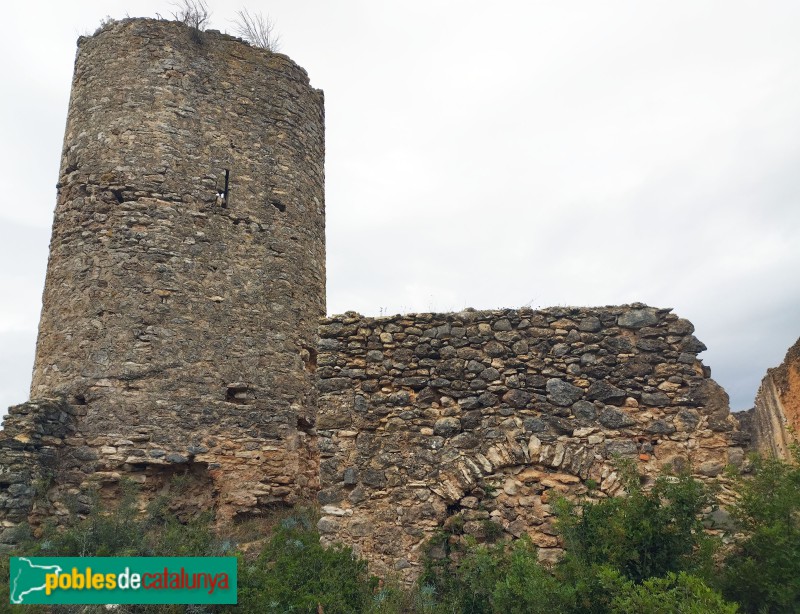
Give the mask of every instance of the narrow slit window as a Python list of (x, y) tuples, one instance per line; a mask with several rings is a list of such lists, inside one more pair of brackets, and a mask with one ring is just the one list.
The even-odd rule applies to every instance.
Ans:
[(216, 204), (224, 208), (228, 208), (229, 201), (230, 169), (224, 169), (225, 173), (224, 187), (221, 189), (217, 188), (216, 200)]

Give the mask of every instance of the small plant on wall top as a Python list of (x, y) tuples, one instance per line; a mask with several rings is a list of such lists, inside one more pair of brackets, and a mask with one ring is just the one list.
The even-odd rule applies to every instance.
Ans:
[(180, 2), (176, 2), (172, 5), (176, 8), (172, 13), (174, 20), (181, 22), (194, 29), (200, 31), (205, 30), (209, 24), (211, 13), (205, 0), (180, 0)]
[(279, 37), (274, 31), (274, 24), (269, 17), (265, 17), (262, 13), (250, 13), (247, 9), (243, 9), (237, 12), (237, 18), (235, 19), (236, 31), (238, 35), (255, 46), (263, 48), (273, 52), (279, 51)]

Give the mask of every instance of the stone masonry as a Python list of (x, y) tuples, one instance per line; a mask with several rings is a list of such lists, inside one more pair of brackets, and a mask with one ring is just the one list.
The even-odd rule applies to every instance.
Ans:
[(51, 485), (51, 480), (61, 469), (63, 459), (62, 452), (66, 440), (73, 431), (74, 415), (70, 405), (62, 401), (40, 400), (11, 407), (3, 422), (3, 429), (0, 433), (0, 521), (4, 530), (0, 540), (5, 543), (13, 539), (13, 528), (19, 523), (30, 519), (35, 521), (43, 510), (36, 505)]
[(416, 576), (425, 542), (441, 528), (482, 539), (529, 534), (546, 560), (560, 553), (550, 508), (554, 494), (609, 496), (620, 492), (615, 458), (630, 458), (649, 479), (668, 466), (713, 481), (727, 464), (741, 465), (747, 436), (729, 413), (727, 396), (696, 356), (706, 347), (694, 337), (692, 324), (666, 310), (638, 304), (615, 307), (503, 310), (366, 318), (352, 313), (325, 319), (324, 118), (323, 93), (311, 87), (305, 71), (289, 59), (215, 31), (201, 32), (180, 23), (145, 18), (110, 23), (79, 43), (67, 123), (30, 402), (11, 408), (0, 436), (0, 543), (12, 543), (15, 525), (68, 514), (67, 500), (86, 512), (94, 491), (113, 499), (123, 478), (140, 483), (144, 497), (166, 492), (174, 475), (183, 475), (182, 503), (188, 509), (214, 508), (221, 523), (317, 497), (323, 514), (318, 526), (325, 542), (345, 542), (369, 560), (374, 574), (396, 573), (407, 582)]
[(415, 314), (374, 319), (349, 314), (325, 320), (320, 328), (318, 433), (319, 437), (322, 517), (318, 526), (325, 540), (349, 543), (372, 562), (374, 573), (398, 573), (406, 580), (416, 577), (424, 545), (443, 525), (481, 539), (491, 536), (529, 534), (545, 560), (559, 554), (550, 505), (554, 493), (585, 494), (594, 485), (596, 496), (616, 495), (620, 487), (614, 457), (633, 458), (642, 473), (652, 477), (668, 466), (711, 480), (729, 464), (741, 465), (746, 436), (738, 431), (738, 423), (729, 413), (728, 398), (695, 355), (706, 347), (692, 335), (693, 325), (666, 310), (637, 304), (622, 307), (481, 311), (440, 314)]
[[(60, 399), (72, 421), (69, 430), (54, 435), (64, 441), (50, 497), (61, 514), (63, 494), (81, 494), (97, 485), (111, 490), (122, 476), (130, 476), (148, 489), (162, 489), (174, 472), (188, 472), (225, 519), (262, 507), (313, 498), (319, 480), (313, 430), (316, 412), (314, 386), (316, 328), (325, 308), (324, 175), (324, 116), (322, 92), (311, 87), (305, 71), (287, 58), (216, 32), (199, 32), (181, 23), (147, 19), (129, 19), (107, 25), (93, 36), (79, 39), (65, 138), (31, 394), (32, 400)], [(15, 412), (36, 412), (35, 404)]]

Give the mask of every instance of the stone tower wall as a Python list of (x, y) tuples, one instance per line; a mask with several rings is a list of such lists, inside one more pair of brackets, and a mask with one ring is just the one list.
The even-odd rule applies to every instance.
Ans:
[(709, 480), (719, 475), (727, 464), (741, 464), (746, 438), (729, 412), (727, 395), (712, 379), (696, 355), (706, 347), (693, 336), (693, 325), (666, 310), (637, 305), (617, 307), (482, 311), (441, 314), (416, 314), (375, 319), (350, 314), (326, 320), (320, 328), (319, 379), (319, 433), (322, 517), (318, 526), (325, 541), (350, 544), (371, 562), (374, 574), (395, 573), (408, 580), (417, 577), (424, 544), (440, 529), (487, 540), (505, 533), (518, 536), (528, 532), (544, 558), (558, 556), (559, 548), (550, 508), (554, 494), (585, 495), (592, 486), (597, 496), (613, 495), (621, 488), (613, 457), (631, 458), (642, 474), (655, 478), (667, 464)]
[[(75, 408), (76, 424), (69, 449), (81, 449), (65, 485), (74, 488), (132, 473), (156, 487), (170, 471), (192, 469), (226, 515), (241, 513), (264, 504), (293, 501), (316, 490), (317, 468), (311, 427), (315, 418), (314, 372), (317, 321), (325, 312), (324, 189), (324, 113), (322, 92), (311, 87), (306, 72), (289, 59), (216, 32), (200, 32), (177, 22), (132, 19), (116, 22), (79, 41), (58, 186), (58, 193), (31, 394), (31, 399), (62, 397)], [(227, 168), (230, 177), (227, 203), (219, 202)]]

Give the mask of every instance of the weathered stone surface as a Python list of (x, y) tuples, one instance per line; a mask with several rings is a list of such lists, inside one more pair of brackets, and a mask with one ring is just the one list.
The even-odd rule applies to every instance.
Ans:
[(800, 338), (789, 350), (780, 366), (769, 369), (761, 384), (756, 397), (752, 418), (753, 445), (761, 452), (787, 459), (791, 457), (790, 446), (800, 442)]
[(588, 316), (580, 321), (579, 330), (589, 332), (599, 332), (602, 328), (602, 324), (599, 318), (595, 316)]
[(581, 420), (592, 421), (596, 418), (597, 411), (593, 403), (586, 401), (579, 401), (572, 405), (572, 412), (575, 417)]
[(434, 433), (443, 437), (450, 437), (457, 434), (461, 431), (461, 421), (455, 417), (445, 417), (436, 421), (434, 425)]
[(588, 400), (598, 400), (611, 405), (621, 405), (624, 401), (627, 395), (625, 391), (604, 380), (592, 382), (588, 389), (586, 395)]
[(611, 429), (618, 429), (628, 427), (637, 424), (635, 420), (622, 411), (611, 407), (607, 407), (599, 414), (599, 422), (604, 426)]
[[(684, 350), (691, 326), (665, 311), (638, 305), (608, 308), (475, 311), (444, 314), (412, 314), (379, 319), (339, 316), (323, 321), (320, 330), (329, 350), (331, 369), (318, 370), (322, 390), (326, 380), (349, 380), (324, 395), (320, 408), (320, 424), (335, 424), (338, 416), (347, 415), (360, 397), (359, 424), (320, 432), (320, 450), (336, 460), (334, 472), (323, 471), (322, 480), (340, 480), (321, 491), (320, 500), (344, 507), (346, 502), (353, 515), (338, 517), (336, 529), (323, 534), (323, 542), (340, 541), (354, 546), (371, 561), (373, 573), (398, 573), (408, 581), (418, 576), (422, 543), (444, 525), (456, 540), (462, 532), (479, 540), (497, 529), (510, 536), (528, 534), (544, 551), (561, 552), (552, 523), (551, 498), (558, 494), (574, 497), (585, 491), (584, 480), (593, 479), (604, 495), (615, 495), (622, 486), (613, 464), (616, 456), (631, 458), (653, 477), (665, 465), (693, 470), (700, 479), (713, 479), (729, 459), (743, 458), (734, 421), (728, 422), (727, 401), (690, 352), (690, 363)], [(402, 366), (357, 376), (358, 365), (368, 364), (367, 352), (382, 355), (382, 364)], [(718, 421), (724, 422), (732, 431), (712, 431)], [(415, 390), (416, 382), (428, 379), (425, 389)], [(703, 432), (700, 442), (690, 433)]]
[[(306, 72), (287, 58), (216, 32), (196, 32), (182, 23), (151, 19), (127, 19), (107, 24), (92, 36), (79, 39), (61, 166), (31, 394), (33, 400), (64, 397), (75, 442), (35, 446), (59, 448), (52, 500), (57, 501), (68, 488), (92, 483), (96, 473), (104, 488), (113, 489), (120, 476), (132, 474), (147, 493), (169, 478), (174, 466), (194, 472), (223, 518), (314, 495), (319, 480), (314, 435), (317, 355), (340, 349), (330, 337), (317, 350), (317, 320), (325, 313), (324, 118), (322, 93), (310, 86)], [(225, 188), (227, 168), (229, 187), (226, 203), (218, 196)], [(33, 439), (19, 444), (32, 449)]]
[(583, 396), (583, 390), (561, 379), (552, 378), (547, 381), (546, 387), (548, 400), (556, 405), (565, 407), (571, 405)]
[(532, 395), (525, 391), (517, 389), (512, 389), (505, 393), (502, 398), (504, 402), (515, 408), (523, 408), (530, 402)]
[(724, 509), (718, 508), (713, 510), (704, 523), (707, 528), (728, 531), (735, 531), (737, 527), (736, 523), (731, 514)]
[(621, 456), (632, 456), (638, 453), (638, 448), (635, 442), (630, 440), (616, 440), (606, 443), (606, 452), (608, 457)]
[(661, 407), (669, 406), (671, 402), (670, 396), (663, 392), (658, 392), (650, 393), (646, 392), (641, 394), (641, 401), (644, 406)]
[(688, 320), (680, 318), (671, 322), (667, 328), (668, 335), (689, 335), (693, 333), (695, 329), (694, 325)]
[(723, 471), (725, 466), (723, 462), (717, 461), (707, 461), (700, 464), (697, 468), (697, 472), (705, 476), (714, 477), (718, 475)]
[(618, 325), (622, 327), (635, 329), (647, 326), (652, 326), (658, 323), (658, 317), (654, 309), (636, 309), (627, 311), (618, 317)]
[[(3, 422), (4, 427), (0, 434), (0, 483), (5, 487), (0, 490), (0, 520), (12, 524), (25, 521), (34, 503), (35, 493), (33, 485), (49, 478), (57, 469), (66, 440), (71, 440), (75, 432), (75, 418), (72, 410), (63, 400), (51, 399), (41, 399), (11, 407)], [(13, 531), (7, 531), (0, 536), (0, 544), (7, 543), (7, 539), (13, 538)]]
[(674, 433), (676, 431), (676, 427), (672, 424), (664, 420), (655, 420), (648, 425), (645, 429), (645, 432), (656, 434), (661, 434), (661, 435)]
[(696, 354), (704, 351), (708, 348), (704, 344), (695, 337), (691, 335), (684, 339), (684, 341), (680, 344), (679, 349), (683, 352), (687, 354)]

